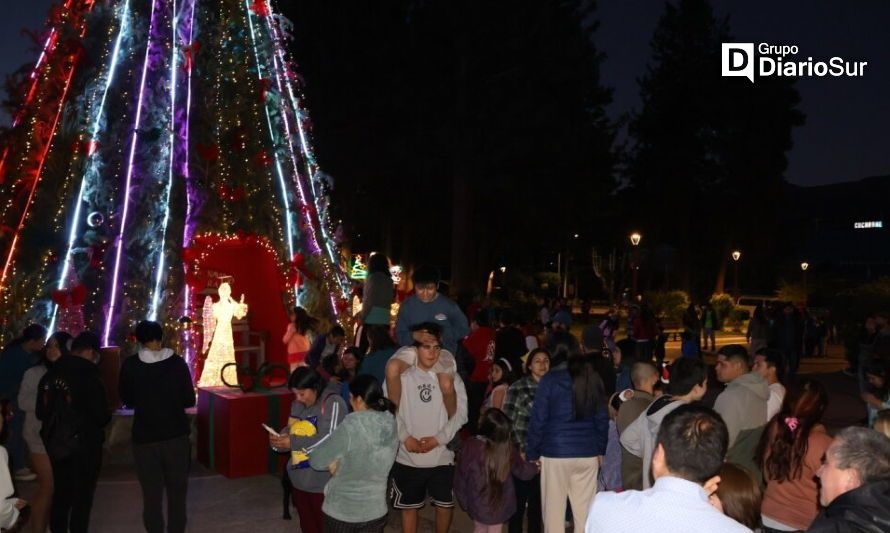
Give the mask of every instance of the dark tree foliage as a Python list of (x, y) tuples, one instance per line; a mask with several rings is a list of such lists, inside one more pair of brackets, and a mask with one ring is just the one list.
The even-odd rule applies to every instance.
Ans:
[(590, 208), (614, 189), (614, 128), (604, 114), (612, 94), (600, 84), (599, 64), (603, 59), (592, 44), (596, 28), (593, 2), (580, 0), (559, 2), (527, 0), (476, 2), (468, 0), (339, 1), (321, 2), (302, 0), (281, 5), (295, 25), (293, 50), (306, 83), (320, 164), (338, 180), (335, 201), (353, 238), (353, 249), (383, 248), (400, 259), (433, 261), (447, 268), (458, 288), (481, 288), (485, 275), (496, 263), (521, 261), (535, 247), (547, 246), (588, 219)]
[(652, 59), (640, 81), (642, 108), (632, 119), (628, 129), (633, 141), (626, 168), (629, 187), (622, 196), (640, 221), (651, 244), (667, 244), (678, 249), (679, 284), (701, 298), (715, 288), (721, 289), (730, 250), (735, 247), (743, 249), (749, 279), (773, 258), (781, 231), (776, 222), (792, 128), (803, 124), (803, 115), (796, 107), (801, 99), (789, 78), (758, 79), (754, 85), (744, 78), (722, 78), (720, 72), (720, 43), (733, 41), (729, 29), (729, 19), (717, 20), (707, 0), (684, 0), (667, 4), (651, 41)]

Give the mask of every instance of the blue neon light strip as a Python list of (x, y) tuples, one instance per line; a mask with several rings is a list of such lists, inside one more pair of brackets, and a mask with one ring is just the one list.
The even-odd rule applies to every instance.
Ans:
[(170, 216), (170, 199), (174, 177), (174, 165), (176, 157), (175, 146), (177, 133), (176, 126), (176, 96), (178, 56), (178, 45), (177, 41), (178, 17), (176, 0), (172, 0), (172, 27), (171, 62), (170, 117), (169, 156), (168, 178), (163, 206), (164, 212), (158, 258), (158, 263), (148, 319), (153, 321), (157, 319), (157, 314), (165, 263), (165, 255), (166, 233)]
[(154, 31), (155, 19), (158, 8), (158, 0), (152, 0), (151, 18), (147, 38), (146, 51), (143, 65), (139, 96), (130, 150), (128, 167), (126, 175), (124, 193), (125, 193), (119, 233), (116, 239), (116, 253), (111, 288), (111, 295), (106, 316), (103, 340), (107, 346), (112, 325), (116, 303), (123, 241), (129, 209), (129, 204), (139, 127), (141, 123), (143, 100), (152, 44), (152, 35)]
[[(123, 38), (129, 30), (129, 18), (130, 0), (126, 0), (122, 10), (120, 28), (115, 43), (102, 98), (90, 134), (90, 142), (98, 142), (99, 132), (104, 115), (105, 106), (110, 88), (120, 59), (120, 49)], [(74, 206), (74, 213), (72, 218), (66, 252), (63, 261), (63, 265), (57, 286), (58, 290), (63, 288), (71, 265), (71, 255), (80, 227), (81, 212), (83, 204), (83, 197), (87, 187), (87, 177), (98, 156), (98, 150), (90, 154), (82, 176), (78, 196)], [(58, 305), (54, 304), (49, 330), (49, 334), (54, 333), (58, 309)]]

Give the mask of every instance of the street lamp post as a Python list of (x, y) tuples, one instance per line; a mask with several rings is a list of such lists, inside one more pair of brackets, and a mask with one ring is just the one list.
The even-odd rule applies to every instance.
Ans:
[(808, 297), (807, 284), (807, 271), (810, 265), (806, 262), (801, 262), (800, 267), (802, 271), (802, 276), (804, 305), (806, 306), (807, 301)]
[(737, 303), (740, 295), (739, 293), (738, 276), (738, 266), (741, 255), (741, 252), (738, 250), (734, 250), (731, 255), (734, 262), (734, 286), (733, 295), (736, 303)]
[[(569, 273), (569, 264), (571, 256), (569, 246), (569, 242), (565, 240), (565, 256), (564, 269), (565, 273), (563, 276), (563, 270), (562, 253), (558, 252), (557, 269), (559, 276), (559, 284), (557, 288), (557, 295), (561, 295), (565, 299), (567, 296), (568, 283)], [(579, 233), (575, 233), (571, 236), (576, 240), (580, 237)], [(577, 292), (577, 285), (574, 290)]]
[(632, 298), (636, 301), (638, 290), (638, 273), (639, 269), (638, 258), (638, 246), (642, 237), (640, 233), (634, 232), (629, 237), (633, 250), (631, 265), (632, 271)]
[(568, 250), (566, 254), (565, 264), (564, 268), (565, 272), (564, 276), (562, 276), (562, 297), (565, 298), (567, 297), (567, 289), (569, 273), (569, 263), (571, 258)]

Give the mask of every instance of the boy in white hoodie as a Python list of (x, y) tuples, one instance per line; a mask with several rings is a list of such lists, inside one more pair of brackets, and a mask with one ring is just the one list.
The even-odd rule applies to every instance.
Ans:
[(652, 456), (656, 446), (656, 439), (662, 421), (666, 415), (683, 405), (701, 400), (707, 389), (707, 370), (701, 359), (681, 358), (674, 361), (669, 370), (669, 381), (667, 393), (654, 400), (620, 435), (621, 445), (626, 451), (642, 459), (642, 485), (644, 490), (651, 487), (650, 473)]
[(415, 342), (416, 362), (400, 376), (400, 401), (396, 419), (400, 444), (393, 472), (394, 507), (401, 510), (403, 531), (413, 533), (417, 531), (418, 509), (422, 508), (429, 496), (436, 508), (436, 528), (439, 533), (447, 533), (453, 517), (454, 497), (452, 492), (454, 469), (454, 453), (446, 447), (467, 420), (467, 399), (465, 387), (459, 376), (454, 375), (454, 393), (456, 397), (456, 409), (454, 415), (449, 417), (437, 371), (441, 353), (441, 331), (431, 327), (428, 335)]

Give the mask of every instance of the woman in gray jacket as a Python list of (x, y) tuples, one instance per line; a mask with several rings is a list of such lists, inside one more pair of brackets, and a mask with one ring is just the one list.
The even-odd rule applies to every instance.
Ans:
[(346, 416), (333, 435), (309, 454), (312, 469), (329, 470), (332, 476), (325, 488), (325, 498), (323, 506), (325, 533), (370, 533), (382, 532), (386, 523), (387, 513), (386, 491), (388, 474), (393, 465), (399, 445), (395, 419), (393, 415), (394, 405), (383, 396), (383, 391), (377, 379), (369, 375), (359, 375), (349, 385), (350, 399), (354, 411)]
[[(320, 533), (324, 532), (322, 515), (325, 487), (331, 477), (327, 470), (321, 471), (311, 468), (308, 460), (302, 459), (295, 462), (296, 458), (310, 454), (325, 441), (330, 439), (348, 410), (340, 394), (339, 384), (329, 384), (314, 370), (308, 367), (298, 367), (290, 376), (288, 385), (295, 395), (295, 400), (292, 405), (289, 423), (284, 435), (270, 435), (270, 444), (275, 450), (292, 452), (287, 468), (288, 475), (294, 488), (291, 495), (299, 517), (301, 530), (305, 533)], [(296, 425), (304, 428), (311, 423), (312, 431), (294, 431)]]

